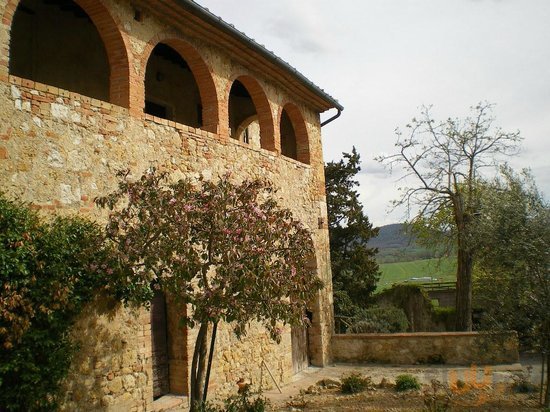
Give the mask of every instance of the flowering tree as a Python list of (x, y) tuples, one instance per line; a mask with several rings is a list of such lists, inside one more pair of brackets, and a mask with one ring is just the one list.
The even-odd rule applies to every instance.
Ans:
[(118, 189), (110, 195), (96, 200), (97, 204), (111, 210), (107, 229), (108, 237), (116, 243), (121, 267), (128, 271), (122, 287), (133, 302), (147, 304), (154, 295), (150, 284), (167, 292), (180, 302), (191, 306), (191, 310), (183, 319), (188, 326), (199, 325), (191, 369), (191, 401), (193, 410), (206, 396), (211, 358), (206, 368), (208, 328), (213, 327), (210, 354), (214, 348), (216, 325), (221, 321), (230, 323), (238, 337), (245, 335), (247, 325), (252, 321), (262, 322), (274, 340), (280, 341), (281, 331), (277, 324), (302, 324), (307, 321), (303, 315), (305, 307), (323, 285), (307, 264), (313, 255), (313, 246), (310, 234), (292, 215), (289, 210), (280, 208), (271, 196), (273, 190), (268, 182), (255, 180), (233, 185), (226, 174), (218, 183), (202, 181), (196, 187), (185, 179), (169, 185), (166, 175), (151, 170), (135, 182), (128, 181), (127, 174), (121, 173)]

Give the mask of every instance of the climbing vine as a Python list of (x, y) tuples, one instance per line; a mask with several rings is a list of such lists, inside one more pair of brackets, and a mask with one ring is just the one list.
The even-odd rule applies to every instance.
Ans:
[(110, 251), (106, 245), (101, 228), (90, 221), (77, 217), (57, 217), (50, 220), (43, 220), (25, 204), (8, 199), (4, 194), (0, 194), (0, 410), (13, 411), (41, 411), (54, 410), (58, 407), (60, 383), (67, 374), (73, 354), (76, 348), (70, 337), (69, 330), (84, 306), (100, 293), (115, 293), (118, 283)]

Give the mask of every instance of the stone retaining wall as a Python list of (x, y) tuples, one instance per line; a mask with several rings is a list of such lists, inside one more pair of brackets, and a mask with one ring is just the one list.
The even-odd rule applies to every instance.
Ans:
[(450, 364), (459, 365), (482, 364), (506, 364), (519, 362), (517, 332), (511, 331), (498, 333), (460, 332), (432, 333), (368, 334), (347, 334), (333, 335), (332, 342), (332, 349), (335, 362), (358, 362), (404, 364)]

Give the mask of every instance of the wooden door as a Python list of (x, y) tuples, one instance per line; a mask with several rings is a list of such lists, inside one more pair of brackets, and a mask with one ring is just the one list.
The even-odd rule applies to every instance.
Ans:
[(304, 326), (299, 326), (295, 327), (292, 327), (291, 332), (292, 354), (293, 368), (295, 374), (305, 369), (309, 366), (308, 351), (307, 332), (307, 328)]
[(167, 325), (166, 300), (164, 294), (160, 291), (156, 291), (153, 299), (151, 303), (151, 328), (152, 350), (153, 389), (153, 398), (155, 399), (169, 393), (169, 367), (168, 350)]

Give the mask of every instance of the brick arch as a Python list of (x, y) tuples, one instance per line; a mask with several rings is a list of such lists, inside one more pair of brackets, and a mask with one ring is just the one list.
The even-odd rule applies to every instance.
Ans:
[(250, 95), (256, 110), (260, 127), (260, 139), (261, 147), (267, 150), (273, 151), (277, 151), (275, 143), (274, 133), (274, 121), (269, 101), (263, 89), (257, 80), (248, 75), (241, 75), (234, 78), (230, 83), (226, 95), (228, 96), (227, 101), (227, 111), (229, 106), (229, 97), (231, 89), (235, 81), (241, 82), (247, 90)]
[(172, 48), (182, 56), (190, 68), (198, 87), (201, 100), (202, 110), (203, 129), (214, 133), (218, 133), (219, 115), (219, 109), (217, 93), (211, 70), (195, 47), (190, 44), (185, 40), (175, 31), (168, 31), (156, 35), (148, 42), (142, 54), (142, 78), (140, 83), (142, 88), (142, 92), (139, 98), (139, 102), (141, 105), (141, 111), (145, 106), (145, 90), (144, 86), (145, 76), (148, 61), (154, 48), (160, 43), (164, 43)]
[[(109, 90), (110, 102), (117, 105), (128, 108), (130, 101), (130, 74), (127, 43), (121, 32), (117, 23), (101, 0), (72, 0), (86, 12), (92, 21), (102, 40), (105, 48), (109, 63), (110, 69), (110, 85)], [(2, 18), (2, 24), (6, 25), (9, 33), (15, 12), (20, 0), (8, 0)], [(8, 66), (9, 56), (3, 63), (7, 69)]]
[(302, 114), (299, 108), (294, 103), (287, 103), (282, 106), (278, 116), (279, 131), (282, 129), (280, 128), (283, 112), (284, 110), (289, 117), (294, 130), (296, 141), (296, 148), (297, 160), (303, 163), (310, 164), (310, 151), (308, 131)]

